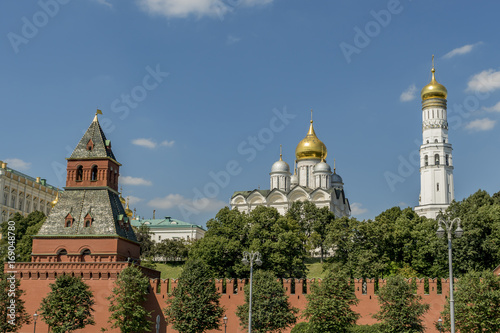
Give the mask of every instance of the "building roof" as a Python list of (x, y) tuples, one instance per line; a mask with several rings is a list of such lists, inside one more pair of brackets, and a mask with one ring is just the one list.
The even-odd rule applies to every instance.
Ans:
[(168, 228), (175, 229), (173, 228), (182, 229), (186, 229), (199, 228), (205, 230), (201, 225), (192, 224), (187, 222), (180, 221), (180, 220), (169, 217), (165, 217), (164, 219), (139, 219), (131, 220), (131, 224), (135, 227), (139, 227), (143, 225), (147, 225), (150, 229), (161, 229)]
[[(132, 228), (122, 227), (119, 222), (120, 219), (128, 219), (119, 198), (118, 194), (108, 189), (103, 189), (89, 188), (76, 190), (68, 189), (61, 193), (57, 204), (53, 207), (41, 228), (37, 236), (119, 236), (137, 242), (137, 240)], [(84, 219), (89, 213), (93, 219), (91, 227), (84, 227)], [(74, 220), (72, 226), (67, 228), (65, 225), (65, 220), (69, 213)]]
[[(116, 159), (111, 149), (111, 144), (110, 140), (107, 140), (105, 135), (101, 128), (96, 115), (94, 119), (87, 130), (74, 150), (72, 154), (69, 159), (82, 159), (105, 158), (110, 158), (116, 161)], [(94, 147), (90, 150), (87, 149), (87, 145), (91, 139)]]
[(298, 189), (303, 189), (306, 193), (310, 194), (318, 190), (326, 192), (330, 194), (334, 194), (337, 199), (341, 199), (343, 203), (347, 203), (346, 202), (345, 194), (343, 189), (334, 188), (324, 189), (320, 188), (316, 189), (313, 189), (299, 185), (291, 187), (289, 191), (285, 191), (278, 189), (274, 189), (273, 191), (269, 190), (257, 190), (257, 189), (250, 191), (235, 191), (231, 197), (231, 200), (237, 196), (242, 195), (246, 199), (253, 193), (260, 193), (263, 197), (267, 198), (272, 192), (277, 191), (287, 195), (292, 192)]
[[(33, 177), (27, 175), (23, 173), (8, 167), (7, 166), (4, 170), (11, 173), (24, 178), (35, 183), (37, 183), (37, 179)], [(40, 182), (37, 184), (41, 184), (40, 185), (51, 189), (56, 191), (60, 191), (61, 190), (56, 187), (47, 183), (45, 179), (40, 179)]]

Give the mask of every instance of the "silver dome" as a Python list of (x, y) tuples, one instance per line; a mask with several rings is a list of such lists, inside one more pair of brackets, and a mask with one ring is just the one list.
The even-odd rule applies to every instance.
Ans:
[(337, 174), (335, 172), (332, 176), (331, 180), (332, 184), (334, 183), (338, 183), (342, 184), (343, 182), (342, 178)]
[(281, 160), (280, 160), (276, 162), (272, 165), (271, 173), (272, 172), (290, 172), (290, 170), (289, 166), (285, 161)]
[(327, 172), (331, 173), (331, 168), (326, 162), (322, 161), (321, 162), (316, 164), (314, 167), (314, 172)]

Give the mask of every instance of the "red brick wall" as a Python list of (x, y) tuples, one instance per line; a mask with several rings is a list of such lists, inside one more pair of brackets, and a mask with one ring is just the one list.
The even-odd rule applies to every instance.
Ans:
[[(118, 192), (119, 165), (110, 159), (93, 159), (91, 160), (69, 160), (67, 164), (67, 174), (66, 187), (109, 186)], [(97, 176), (97, 180), (93, 181), (91, 179), (91, 170), (94, 165), (96, 165), (98, 170)], [(77, 170), (78, 166), (83, 166), (83, 176), (81, 181), (77, 181)], [(112, 168), (112, 174), (109, 173)]]
[[(77, 331), (93, 333), (99, 332), (101, 327), (110, 329), (110, 325), (107, 321), (109, 316), (108, 310), (109, 302), (106, 298), (111, 294), (114, 282), (119, 271), (126, 267), (127, 263), (94, 263), (90, 264), (78, 263), (25, 263), (17, 265), (18, 278), (21, 278), (21, 288), (26, 291), (25, 299), (28, 313), (32, 314), (39, 308), (41, 300), (50, 292), (49, 284), (54, 282), (55, 274), (74, 272), (81, 274), (94, 293), (95, 300), (94, 313), (96, 325)], [(237, 306), (244, 303), (244, 297), (243, 288), (246, 280), (237, 280), (237, 293), (233, 293), (235, 280), (226, 280), (226, 290), (223, 294), (223, 280), (218, 280), (215, 285), (221, 294), (221, 305), (225, 307), (228, 320), (227, 333), (244, 333), (247, 329), (241, 327), (236, 312)], [(437, 280), (429, 280), (429, 294), (424, 294), (424, 279), (416, 279), (417, 293), (423, 297), (423, 301), (430, 304), (431, 308), (424, 318), (424, 323), (427, 328), (426, 332), (438, 332), (434, 327), (434, 323), (439, 318), (439, 314), (443, 309), (449, 290), (448, 280), (442, 279), (442, 293), (437, 295)], [(168, 294), (177, 284), (176, 280), (151, 279), (151, 291), (148, 295), (147, 309), (153, 311), (152, 318), (154, 321), (159, 314), (161, 319), (159, 333), (176, 333), (170, 325), (167, 329), (162, 310), (165, 306)], [(357, 324), (371, 324), (376, 322), (371, 316), (379, 310), (377, 299), (375, 293), (375, 280), (366, 280), (366, 293), (363, 293), (363, 280), (355, 280), (354, 283), (356, 296), (361, 302), (353, 309), (362, 315)], [(310, 286), (315, 280), (295, 280), (295, 293), (292, 289), (291, 280), (284, 280), (284, 286), (291, 305), (302, 310), (306, 307), (306, 296), (302, 292), (304, 283), (306, 283), (305, 289), (310, 293)], [(39, 319), (37, 323), (37, 331), (47, 332), (47, 326)], [(22, 327), (21, 332), (33, 332), (33, 324)], [(98, 272), (111, 271), (109, 280), (107, 273), (102, 273), (99, 277)], [(41, 278), (37, 277), (36, 271), (43, 272)], [(119, 333), (119, 330), (108, 330), (112, 333)], [(383, 285), (385, 281), (380, 279), (379, 286)], [(213, 329), (210, 333), (222, 332)], [(150, 276), (155, 272), (148, 272)], [(27, 273), (31, 271), (31, 278)], [(290, 333), (290, 329), (285, 332)]]

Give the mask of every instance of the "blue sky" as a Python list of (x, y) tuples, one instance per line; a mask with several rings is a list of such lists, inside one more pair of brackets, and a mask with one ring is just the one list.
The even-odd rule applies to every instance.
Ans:
[(292, 167), (296, 145), (307, 133), (310, 109), (314, 110), (315, 132), (328, 148), (328, 162), (335, 160), (355, 217), (366, 220), (393, 206), (416, 206), (421, 184), (416, 159), (421, 136), (420, 89), (430, 81), (431, 54), (436, 54), (436, 79), (448, 88), (449, 138), (453, 146), (455, 196), (459, 200), (482, 188), (492, 194), (500, 190), (499, 164), (500, 74), (497, 14), (500, 4), (491, 2), (433, 1), (180, 0), (60, 0), (22, 1), (8, 0), (0, 2), (0, 99), (2, 138), (0, 157), (12, 167), (62, 188), (65, 184), (65, 161), (91, 122), (97, 107), (103, 111), (100, 121), (122, 167), (120, 180), (125, 194), (142, 217), (170, 216), (202, 225), (229, 201), (234, 190), (269, 189), (269, 170), (279, 156), (279, 145), (283, 144), (283, 157)]

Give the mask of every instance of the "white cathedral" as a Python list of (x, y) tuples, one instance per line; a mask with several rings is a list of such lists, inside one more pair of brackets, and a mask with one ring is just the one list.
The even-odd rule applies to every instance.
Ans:
[(351, 212), (349, 202), (345, 196), (342, 179), (336, 172), (336, 168), (332, 171), (330, 166), (326, 163), (327, 149), (323, 142), (319, 140), (315, 133), (311, 118), (309, 130), (306, 136), (297, 146), (295, 153), (296, 157), (294, 175), (291, 174), (289, 165), (283, 160), (280, 152), (280, 159), (272, 165), (270, 176), (270, 190), (236, 191), (230, 199), (231, 208), (247, 213), (261, 205), (276, 208), (280, 214), (285, 214), (294, 201), (310, 201), (319, 207), (327, 207), (334, 213), (336, 217), (349, 216)]
[(423, 140), (420, 150), (420, 164), (421, 190), (419, 200), (419, 206), (415, 207), (415, 212), (420, 216), (424, 216), (428, 218), (436, 218), (439, 212), (444, 212), (454, 199), (453, 165), (452, 160), (452, 146), (448, 140), (447, 103), (447, 89), (435, 80), (435, 70), (433, 65), (431, 82), (424, 87), (421, 92), (422, 106), (422, 126)]

